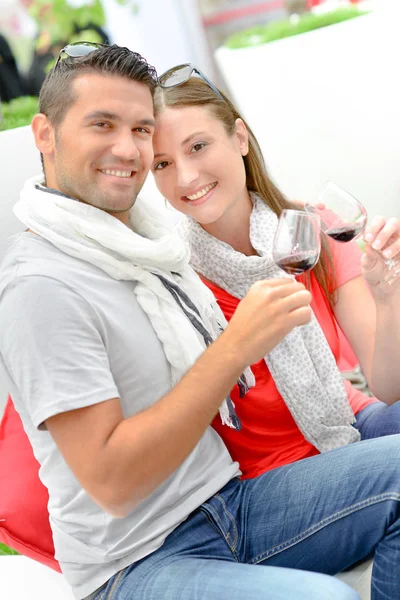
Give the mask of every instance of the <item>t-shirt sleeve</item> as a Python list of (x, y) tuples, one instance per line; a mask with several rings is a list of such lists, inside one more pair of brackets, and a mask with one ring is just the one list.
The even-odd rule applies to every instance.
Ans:
[(118, 391), (110, 370), (100, 318), (87, 300), (63, 283), (50, 277), (36, 276), (21, 277), (6, 287), (0, 299), (0, 350), (3, 364), (35, 427), (39, 427), (48, 418), (59, 413), (92, 405), (118, 396)]
[(333, 240), (329, 240), (336, 274), (336, 286), (337, 288), (354, 278), (361, 275), (361, 263), (362, 251), (356, 242), (341, 243)]

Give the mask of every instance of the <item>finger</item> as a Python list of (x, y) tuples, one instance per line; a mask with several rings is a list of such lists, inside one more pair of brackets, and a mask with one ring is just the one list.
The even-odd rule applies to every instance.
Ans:
[(386, 222), (386, 218), (380, 215), (376, 215), (372, 220), (366, 227), (363, 238), (367, 242), (372, 243), (375, 239), (380, 230), (385, 226)]
[(288, 323), (291, 329), (296, 326), (305, 325), (311, 321), (312, 315), (312, 311), (309, 306), (305, 306), (292, 311), (288, 316)]
[(372, 247), (376, 250), (380, 250), (386, 247), (390, 246), (390, 240), (397, 240), (399, 236), (399, 232), (400, 228), (398, 219), (394, 217), (391, 217), (379, 232), (372, 243)]
[(384, 282), (390, 286), (400, 280), (400, 265), (397, 265), (397, 267), (391, 271), (385, 274), (384, 281)]
[(276, 287), (266, 292), (270, 300), (275, 301), (283, 299), (294, 295), (302, 291), (307, 292), (307, 291), (304, 285), (296, 281), (292, 281), (290, 285), (280, 286), (282, 287)]
[(248, 291), (247, 295), (260, 294), (266, 294), (271, 290), (275, 288), (280, 288), (292, 284), (294, 280), (290, 277), (285, 278), (281, 278), (266, 280), (260, 280), (251, 285)]
[(282, 299), (281, 304), (281, 308), (282, 312), (290, 313), (302, 307), (309, 307), (312, 297), (309, 291), (304, 289), (296, 292)]
[(277, 278), (261, 280), (258, 281), (253, 284), (250, 289), (257, 289), (272, 288), (290, 284), (294, 281), (292, 277), (283, 277), (281, 278)]
[(378, 261), (378, 256), (376, 252), (374, 252), (367, 244), (366, 249), (366, 250), (361, 259), (361, 267), (366, 271), (372, 270), (376, 265)]
[(305, 289), (305, 286), (291, 277), (286, 278), (266, 280), (262, 280), (255, 283), (251, 288), (256, 291), (261, 291), (261, 293), (271, 294), (273, 291), (277, 296), (290, 294), (294, 291), (298, 289)]
[(304, 208), (307, 204), (307, 202), (301, 200), (295, 199), (296, 200), (291, 200), (291, 201), (293, 204)]
[(319, 201), (314, 204), (310, 204), (307, 202), (306, 202), (303, 204), (305, 208), (310, 210), (311, 212), (316, 209), (322, 210), (326, 208), (326, 204), (323, 202)]
[(280, 278), (276, 278), (265, 280), (261, 280), (260, 283), (263, 287), (279, 287), (279, 286), (292, 284), (294, 281), (292, 277), (282, 277)]
[(399, 238), (393, 243), (392, 244), (390, 239), (384, 250), (383, 253), (386, 259), (391, 259), (399, 256), (400, 252), (400, 238)]

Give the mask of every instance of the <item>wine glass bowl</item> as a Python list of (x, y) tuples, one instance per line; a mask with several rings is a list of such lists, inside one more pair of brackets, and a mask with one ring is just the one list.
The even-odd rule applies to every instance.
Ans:
[(320, 217), (321, 229), (326, 235), (339, 242), (348, 242), (360, 236), (364, 230), (367, 222), (367, 214), (363, 205), (353, 196), (335, 183), (328, 181), (325, 186), (315, 205), (306, 204), (305, 209), (309, 214), (318, 214)]
[(281, 213), (273, 242), (273, 259), (277, 266), (290, 275), (298, 275), (313, 268), (318, 261), (320, 252), (320, 219), (318, 215), (312, 215), (308, 214), (304, 211), (286, 209)]

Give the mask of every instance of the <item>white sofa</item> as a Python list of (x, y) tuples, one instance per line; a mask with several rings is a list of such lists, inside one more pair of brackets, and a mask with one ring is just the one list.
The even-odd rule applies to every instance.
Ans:
[[(2, 168), (2, 184), (0, 188), (0, 261), (3, 256), (7, 246), (7, 238), (22, 230), (22, 226), (13, 215), (12, 206), (18, 199), (21, 187), (27, 178), (41, 172), (39, 155), (34, 145), (32, 134), (29, 127), (24, 127), (0, 133), (0, 156)], [(32, 600), (72, 600), (71, 591), (61, 575), (50, 569), (22, 556), (12, 556), (8, 557), (0, 556), (0, 597), (9, 600), (23, 600), (28, 597)], [(370, 583), (371, 561), (359, 565), (354, 568), (338, 576), (353, 587), (360, 593), (362, 600), (370, 600)], [(153, 180), (149, 178), (142, 191), (142, 196), (153, 202), (165, 206), (164, 201), (155, 187)], [(7, 397), (8, 390), (4, 382), (0, 380), (0, 420), (2, 415)], [(165, 207), (166, 217), (176, 219), (175, 213)]]

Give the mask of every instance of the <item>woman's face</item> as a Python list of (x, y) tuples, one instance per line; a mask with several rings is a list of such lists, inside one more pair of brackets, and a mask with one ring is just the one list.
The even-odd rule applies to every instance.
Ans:
[(225, 217), (241, 203), (248, 205), (249, 198), (246, 186), (246, 177), (243, 157), (248, 151), (248, 132), (240, 118), (236, 122), (236, 129), (233, 135), (229, 135), (221, 121), (216, 118), (211, 111), (203, 107), (165, 108), (156, 119), (156, 127), (153, 143), (155, 156), (152, 169), (158, 189), (174, 208), (183, 213), (190, 216), (203, 225), (217, 222), (221, 217)]

